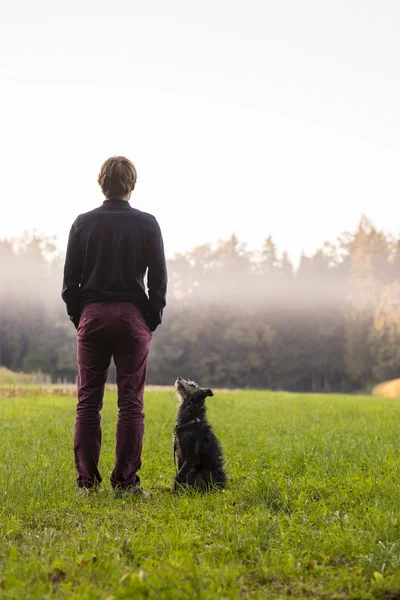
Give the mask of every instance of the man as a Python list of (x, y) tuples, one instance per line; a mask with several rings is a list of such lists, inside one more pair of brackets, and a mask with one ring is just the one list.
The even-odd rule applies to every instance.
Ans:
[[(112, 355), (116, 366), (119, 410), (116, 438), (115, 467), (111, 476), (111, 484), (119, 496), (125, 493), (144, 495), (138, 474), (141, 464), (142, 441), (144, 430), (143, 397), (149, 351), (152, 334), (161, 322), (166, 300), (167, 272), (161, 231), (156, 219), (151, 215), (132, 208), (128, 202), (137, 180), (136, 168), (127, 158), (118, 156), (110, 158), (103, 164), (98, 178), (105, 200), (101, 206), (77, 217), (70, 231), (64, 270), (62, 297), (66, 304), (69, 317), (77, 329), (78, 395), (74, 439), (74, 448), (78, 487), (96, 491), (102, 479), (98, 469), (101, 441), (100, 411), (102, 407), (105, 384)], [(148, 296), (145, 290), (144, 279), (147, 270)]]

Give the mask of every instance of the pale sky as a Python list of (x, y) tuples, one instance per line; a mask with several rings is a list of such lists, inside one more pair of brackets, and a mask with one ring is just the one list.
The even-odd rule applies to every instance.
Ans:
[(388, 233), (400, 234), (400, 3), (395, 0), (202, 0), (149, 0), (58, 0), (0, 0), (0, 147), (1, 199), (0, 238), (33, 229), (57, 236), (60, 247), (64, 247), (73, 218), (103, 202), (96, 178), (102, 162), (111, 155), (124, 154), (138, 167), (138, 183), (130, 204), (155, 215), (163, 230), (167, 255), (235, 234), (254, 250), (271, 232), (280, 250), (287, 249), (295, 261), (302, 250), (312, 252), (326, 240), (332, 240), (344, 230), (355, 230), (363, 212)]

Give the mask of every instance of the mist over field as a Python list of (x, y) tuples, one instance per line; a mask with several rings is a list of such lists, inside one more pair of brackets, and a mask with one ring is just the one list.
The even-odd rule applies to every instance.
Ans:
[[(377, 231), (371, 222), (363, 218), (356, 232), (343, 234), (310, 256), (303, 255), (296, 271), (284, 250), (277, 248), (269, 235), (258, 252), (250, 251), (233, 235), (226, 240), (197, 247), (168, 261), (169, 283), (164, 322), (154, 335), (148, 377), (149, 384), (171, 384), (179, 374), (216, 386), (329, 391), (368, 390), (376, 382), (397, 377), (400, 340), (400, 241)], [(0, 323), (0, 365), (15, 371), (41, 371), (56, 381), (75, 381), (76, 373), (75, 329), (68, 319), (60, 295), (63, 261), (54, 240), (34, 233), (19, 239), (0, 241), (1, 302)], [(109, 380), (113, 381), (115, 374), (111, 368)]]

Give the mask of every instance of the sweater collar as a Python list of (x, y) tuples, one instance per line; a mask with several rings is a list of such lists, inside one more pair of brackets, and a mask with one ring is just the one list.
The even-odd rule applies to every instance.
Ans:
[(124, 200), (119, 197), (115, 196), (117, 197), (111, 197), (103, 201), (103, 206), (117, 206), (129, 208), (131, 207), (129, 201)]

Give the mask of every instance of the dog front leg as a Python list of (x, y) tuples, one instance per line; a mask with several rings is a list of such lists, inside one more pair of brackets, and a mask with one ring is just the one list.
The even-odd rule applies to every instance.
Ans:
[(189, 460), (185, 460), (179, 470), (175, 477), (176, 482), (179, 483), (183, 483), (186, 479), (187, 473), (189, 472), (190, 468), (188, 461)]
[(194, 468), (195, 464), (195, 460), (193, 458), (191, 459), (186, 459), (183, 463), (180, 469), (176, 475), (175, 477), (174, 488), (175, 490), (179, 485), (183, 485), (186, 481), (187, 476), (190, 471)]
[(174, 480), (173, 491), (177, 491), (184, 482), (186, 477), (182, 477), (182, 470), (185, 474), (186, 470), (186, 465), (187, 461), (184, 461), (180, 466), (179, 470), (176, 474)]
[(190, 488), (193, 487), (191, 488), (195, 487), (197, 472), (195, 468), (192, 468), (188, 473), (186, 477), (186, 486)]

